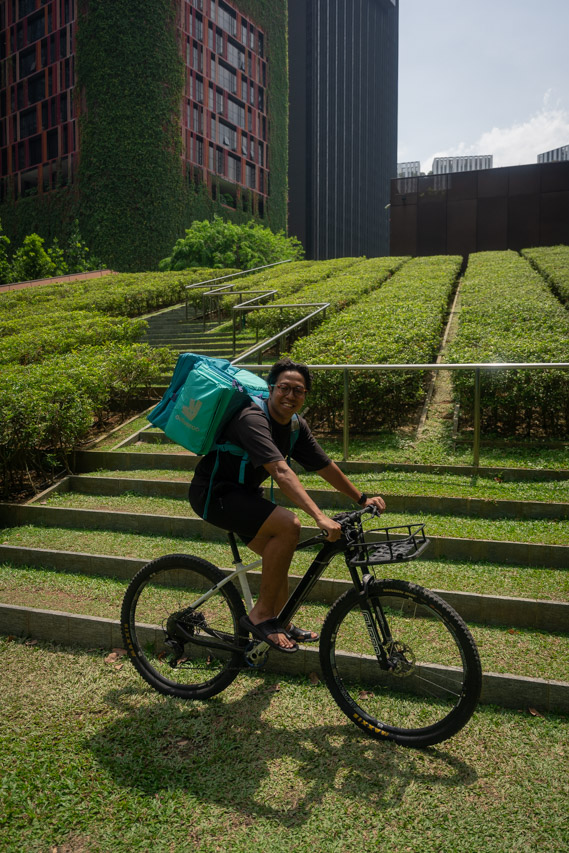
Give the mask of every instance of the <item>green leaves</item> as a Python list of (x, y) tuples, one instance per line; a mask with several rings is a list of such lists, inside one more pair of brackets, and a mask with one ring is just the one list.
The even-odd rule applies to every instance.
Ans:
[(253, 222), (241, 226), (225, 221), (215, 214), (212, 221), (194, 221), (191, 226), (175, 244), (171, 256), (162, 260), (159, 265), (160, 270), (181, 270), (198, 267), (250, 269), (282, 260), (299, 259), (303, 257), (303, 249), (297, 238), (287, 238), (282, 231), (275, 234), (269, 229)]
[[(417, 258), (407, 262), (379, 288), (329, 319), (311, 336), (297, 342), (292, 351), (294, 359), (312, 364), (341, 364), (414, 363), (429, 362), (437, 353), (447, 305), (461, 263), (460, 258), (450, 257)], [(423, 397), (423, 376), (419, 373), (349, 371), (350, 421), (357, 428), (391, 427), (403, 422)], [(317, 372), (314, 391), (311, 395), (310, 406), (331, 423), (343, 409), (343, 380), (339, 372)], [(385, 273), (385, 259), (370, 261), (369, 275), (375, 262), (380, 282)], [(390, 259), (396, 269), (399, 260)]]
[[(511, 251), (478, 253), (470, 256), (467, 270), (460, 289), (460, 308), (457, 337), (449, 348), (448, 360), (454, 362), (569, 362), (569, 316), (540, 276), (525, 259)], [(555, 435), (566, 430), (569, 419), (569, 371), (492, 370), (484, 373), (482, 381), (482, 415), (484, 428), (507, 434), (529, 433), (536, 428), (547, 435)], [(471, 419), (473, 412), (473, 376), (453, 371), (453, 385), (464, 416)]]

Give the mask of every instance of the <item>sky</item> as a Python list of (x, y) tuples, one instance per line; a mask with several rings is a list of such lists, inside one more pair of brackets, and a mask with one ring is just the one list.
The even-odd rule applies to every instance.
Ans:
[(569, 0), (403, 0), (399, 0), (399, 88), (398, 161), (420, 160), (423, 173), (431, 170), (433, 156), (492, 155), (494, 167), (536, 163), (538, 154), (569, 143)]

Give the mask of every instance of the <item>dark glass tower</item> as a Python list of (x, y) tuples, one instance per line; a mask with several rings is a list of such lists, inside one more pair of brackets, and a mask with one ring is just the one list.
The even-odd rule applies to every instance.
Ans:
[(309, 258), (322, 259), (346, 256), (376, 256), (389, 254), (389, 221), (390, 181), (397, 173), (397, 106), (398, 0), (289, 0), (289, 64), (290, 86), (289, 147), (289, 233), (301, 239)]

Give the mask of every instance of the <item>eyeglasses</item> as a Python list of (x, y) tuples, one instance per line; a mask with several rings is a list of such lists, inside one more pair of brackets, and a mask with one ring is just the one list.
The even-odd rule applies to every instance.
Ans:
[(287, 383), (279, 383), (273, 386), (273, 387), (278, 389), (280, 393), (284, 396), (288, 396), (291, 392), (295, 398), (302, 398), (307, 394), (307, 389), (302, 386), (298, 385), (293, 386)]

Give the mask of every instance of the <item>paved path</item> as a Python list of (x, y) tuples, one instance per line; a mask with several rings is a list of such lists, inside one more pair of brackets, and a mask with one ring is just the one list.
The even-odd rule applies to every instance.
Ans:
[(49, 284), (88, 279), (100, 277), (106, 275), (111, 274), (115, 271), (108, 269), (100, 270), (68, 275), (57, 277), (0, 285), (0, 293), (8, 291), (17, 290), (26, 288), (43, 286)]

